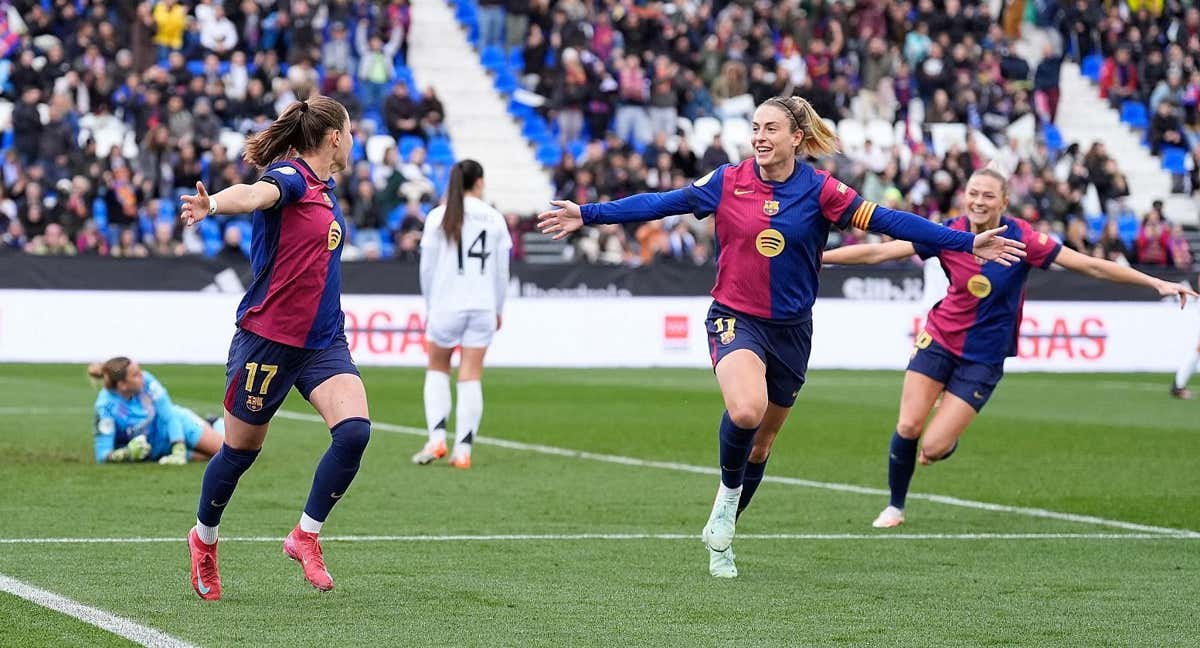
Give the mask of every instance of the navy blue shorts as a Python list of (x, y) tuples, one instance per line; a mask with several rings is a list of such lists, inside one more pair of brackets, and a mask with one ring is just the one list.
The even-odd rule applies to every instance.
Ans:
[(284, 401), (291, 387), (295, 386), (306, 400), (315, 388), (330, 377), (341, 374), (359, 374), (352, 359), (344, 333), (340, 333), (326, 349), (305, 349), (276, 342), (239, 328), (233, 337), (229, 353), (226, 371), (227, 380), (224, 408), (244, 422), (259, 425), (269, 422)]
[(714, 301), (709, 311), (706, 321), (710, 353), (714, 369), (723, 357), (734, 351), (744, 349), (754, 352), (765, 364), (768, 402), (783, 407), (792, 407), (804, 382), (811, 350), (812, 324), (811, 318), (795, 323), (775, 323), (738, 312)]
[(907, 369), (926, 376), (945, 385), (945, 390), (963, 400), (979, 412), (989, 399), (1003, 375), (1003, 365), (974, 362), (960, 358), (922, 332), (918, 339)]

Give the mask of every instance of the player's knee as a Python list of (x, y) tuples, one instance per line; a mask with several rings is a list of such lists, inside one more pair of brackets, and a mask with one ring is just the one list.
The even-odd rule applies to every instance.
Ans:
[(919, 438), (923, 427), (921, 422), (916, 422), (901, 420), (896, 423), (896, 432), (903, 438), (911, 440)]
[(765, 406), (761, 406), (751, 401), (745, 401), (730, 403), (727, 409), (731, 422), (737, 427), (743, 429), (750, 429), (757, 428), (761, 422), (765, 412)]
[(933, 462), (946, 459), (955, 451), (957, 442), (948, 440), (946, 441), (935, 441), (931, 443), (927, 442), (923, 444), (921, 450), (928, 461)]
[(356, 417), (343, 420), (332, 428), (333, 445), (348, 458), (360, 458), (364, 452), (370, 439), (371, 433), (371, 427), (370, 420)]

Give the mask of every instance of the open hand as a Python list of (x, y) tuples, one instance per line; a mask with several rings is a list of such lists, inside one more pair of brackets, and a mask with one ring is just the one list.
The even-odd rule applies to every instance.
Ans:
[(1026, 255), (1025, 243), (1000, 236), (1000, 234), (1007, 230), (1007, 226), (1002, 226), (975, 235), (973, 252), (976, 256), (988, 261), (995, 261), (1005, 266), (1010, 266), (1021, 261)]
[(1154, 286), (1160, 296), (1166, 297), (1171, 296), (1178, 296), (1180, 303), (1181, 309), (1185, 307), (1187, 302), (1188, 297), (1200, 299), (1200, 294), (1191, 288), (1185, 283), (1173, 283), (1161, 280), (1157, 280)]
[(544, 234), (552, 234), (552, 240), (559, 240), (580, 229), (584, 225), (579, 205), (569, 200), (555, 200), (550, 203), (558, 208), (538, 214), (538, 229)]
[(210, 201), (209, 196), (202, 182), (196, 182), (197, 195), (185, 195), (181, 196), (181, 218), (188, 227), (204, 219), (208, 215), (208, 211), (210, 207)]

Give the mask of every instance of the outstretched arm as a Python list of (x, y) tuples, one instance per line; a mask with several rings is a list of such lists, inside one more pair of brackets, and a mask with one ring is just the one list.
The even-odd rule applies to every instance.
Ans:
[(883, 207), (867, 201), (862, 201), (850, 223), (863, 229), (886, 234), (894, 238), (938, 249), (946, 249), (972, 253), (986, 260), (993, 260), (1006, 266), (1019, 262), (1024, 255), (1025, 243), (1001, 237), (1008, 227), (1004, 226), (976, 234), (951, 229), (911, 213)]
[(272, 207), (278, 203), (281, 195), (280, 187), (269, 181), (259, 181), (253, 184), (236, 184), (210, 196), (201, 181), (196, 184), (197, 194), (181, 196), (181, 218), (188, 227), (212, 214), (243, 214)]
[(822, 257), (823, 263), (834, 265), (872, 265), (906, 258), (916, 254), (913, 244), (907, 241), (891, 241), (886, 243), (870, 244), (861, 244), (845, 246), (824, 252)]
[(688, 188), (664, 192), (637, 194), (611, 202), (578, 205), (568, 200), (550, 201), (557, 208), (538, 215), (538, 228), (542, 233), (553, 234), (556, 241), (579, 229), (584, 225), (609, 224), (653, 220), (672, 215), (691, 213), (696, 210), (689, 199)]
[(1055, 260), (1065, 268), (1097, 278), (1120, 283), (1144, 286), (1156, 290), (1160, 296), (1179, 296), (1181, 308), (1185, 305), (1188, 297), (1200, 298), (1200, 294), (1184, 284), (1171, 283), (1107, 260), (1082, 254), (1064, 246)]

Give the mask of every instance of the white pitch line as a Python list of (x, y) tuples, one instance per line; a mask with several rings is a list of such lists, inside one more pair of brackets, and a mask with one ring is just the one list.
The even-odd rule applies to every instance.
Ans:
[(193, 645), (157, 630), (137, 623), (133, 621), (75, 601), (4, 575), (0, 573), (0, 590), (14, 595), (38, 605), (74, 618), (129, 640), (140, 645), (155, 648), (193, 648)]
[[(882, 540), (974, 540), (978, 541), (999, 540), (1197, 540), (1200, 536), (1135, 533), (982, 533), (953, 534), (937, 533), (928, 534), (894, 533), (881, 531), (876, 533), (795, 533), (773, 534), (739, 534), (736, 540), (805, 540), (816, 541), (861, 540), (867, 541)], [(581, 533), (577, 534), (506, 534), (484, 535), (372, 535), (322, 536), (322, 542), (392, 542), (409, 543), (432, 542), (500, 542), (575, 541), (601, 540), (608, 541), (643, 540), (699, 541), (699, 534), (658, 533)], [(94, 538), (46, 537), (42, 538), (0, 538), (0, 545), (101, 544), (154, 544), (179, 542), (179, 537), (100, 537)], [(232, 536), (221, 540), (225, 542), (268, 543), (282, 542), (279, 536)]]
[[(1058, 512), (1039, 508), (1012, 506), (964, 499), (943, 495), (912, 493), (907, 497), (953, 506), (1115, 528), (1139, 532), (1200, 538), (1200, 533), (1189, 530), (1147, 525), (1086, 515)], [(616, 455), (603, 454), (508, 440), (491, 437), (476, 437), (475, 443), (490, 445), (521, 451), (632, 466), (654, 468), (718, 476), (720, 472), (717, 468), (672, 462), (654, 461)], [(779, 476), (766, 476), (763, 481), (835, 491), (877, 496), (889, 496), (888, 490), (841, 483), (826, 482)], [(372, 427), (381, 430), (418, 436), (428, 435), (424, 429), (372, 421)], [(279, 410), (275, 416), (301, 421), (324, 423), (318, 415), (283, 410)]]

